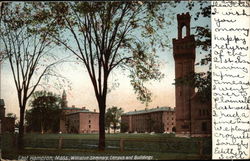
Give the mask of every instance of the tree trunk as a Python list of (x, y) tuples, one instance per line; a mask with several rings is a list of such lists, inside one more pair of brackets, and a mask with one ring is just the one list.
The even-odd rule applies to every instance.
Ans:
[(19, 127), (18, 142), (18, 149), (21, 150), (24, 148), (23, 142), (24, 128), (24, 112), (25, 108), (24, 107), (20, 107), (20, 122)]
[(104, 151), (105, 149), (105, 110), (106, 106), (105, 104), (105, 100), (100, 100), (99, 103), (99, 108), (100, 112), (99, 117), (99, 147), (98, 145), (99, 151)]

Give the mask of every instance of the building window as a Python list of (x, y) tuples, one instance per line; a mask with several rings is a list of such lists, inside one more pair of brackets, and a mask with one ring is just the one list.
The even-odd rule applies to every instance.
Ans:
[(171, 124), (174, 125), (174, 123)]
[(202, 122), (202, 131), (207, 131), (207, 123), (206, 122)]
[(189, 125), (182, 125), (181, 128), (184, 129), (188, 129), (189, 127)]
[(177, 87), (179, 92), (179, 94), (177, 95), (181, 96), (182, 94), (182, 92), (181, 87)]
[(200, 108), (199, 111), (199, 115), (202, 116), (202, 113)]
[(203, 110), (203, 116), (207, 115), (206, 114), (206, 110)]
[(89, 123), (91, 123), (91, 120), (89, 120)]
[(174, 120), (173, 117), (172, 120)]
[(89, 128), (91, 128), (91, 125), (89, 125)]

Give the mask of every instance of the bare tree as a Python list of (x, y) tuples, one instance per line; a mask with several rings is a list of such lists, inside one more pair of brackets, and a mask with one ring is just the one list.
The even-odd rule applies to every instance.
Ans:
[[(35, 4), (35, 7), (40, 9), (42, 23), (49, 25), (54, 25), (58, 28), (50, 32), (50, 36), (56, 41), (74, 54), (84, 65), (91, 80), (99, 107), (100, 114), (99, 119), (99, 150), (104, 150), (105, 146), (105, 122), (106, 100), (108, 92), (108, 79), (111, 72), (116, 68), (121, 67), (130, 71), (131, 84), (138, 95), (138, 99), (147, 104), (151, 99), (151, 92), (143, 85), (150, 80), (158, 80), (163, 77), (159, 70), (159, 62), (155, 53), (156, 48), (160, 48), (165, 47), (167, 43), (166, 36), (158, 29), (163, 29), (171, 22), (169, 12), (164, 12), (167, 7), (172, 7), (173, 3), (158, 3), (126, 2), (61, 2), (57, 3)], [(44, 16), (48, 17), (45, 20)]]
[(2, 6), (2, 11), (0, 37), (1, 49), (6, 54), (8, 62), (9, 62), (17, 93), (19, 106), (20, 110), (20, 122), (19, 126), (18, 147), (23, 148), (24, 120), (24, 114), (28, 100), (32, 94), (36, 89), (40, 83), (43, 77), (50, 75), (53, 71), (53, 66), (59, 62), (54, 55), (48, 53), (51, 49), (51, 41), (47, 38), (48, 34), (45, 32), (41, 33), (36, 30), (42, 28), (41, 24), (36, 23), (35, 18), (36, 14), (30, 4), (22, 3), (4, 3), (4, 6)]

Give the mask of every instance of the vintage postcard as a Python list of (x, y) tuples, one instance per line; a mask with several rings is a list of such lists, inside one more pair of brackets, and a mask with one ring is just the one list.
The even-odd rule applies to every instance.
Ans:
[(249, 158), (249, 105), (250, 101), (249, 80), (249, 27), (250, 5), (249, 1), (56, 1), (52, 2), (1, 2), (0, 37), (0, 158), (4, 160), (150, 160), (245, 159)]

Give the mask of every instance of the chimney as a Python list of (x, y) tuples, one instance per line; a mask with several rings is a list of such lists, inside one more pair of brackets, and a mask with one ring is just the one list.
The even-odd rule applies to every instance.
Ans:
[(75, 108), (75, 105), (72, 105), (72, 108)]
[(94, 109), (94, 112), (96, 112), (96, 109)]
[(85, 108), (87, 107), (82, 107), (83, 110), (87, 109)]
[(135, 110), (136, 112), (136, 109)]
[(159, 108), (159, 106), (156, 107)]

